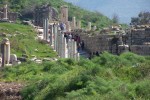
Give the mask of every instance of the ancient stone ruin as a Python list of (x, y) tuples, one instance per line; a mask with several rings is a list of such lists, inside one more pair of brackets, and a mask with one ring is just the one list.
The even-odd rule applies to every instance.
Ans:
[[(97, 53), (101, 53), (105, 51), (107, 51), (113, 54), (121, 54), (121, 53), (129, 51), (137, 54), (144, 55), (150, 55), (150, 25), (147, 25), (135, 26), (127, 30), (123, 30), (120, 25), (112, 26), (108, 28), (105, 28), (99, 32), (97, 30), (96, 32), (97, 28), (96, 26), (92, 27), (92, 23), (91, 22), (87, 22), (87, 28), (83, 29), (82, 30), (81, 22), (80, 20), (76, 21), (76, 17), (73, 17), (71, 22), (68, 19), (68, 7), (65, 5), (60, 7), (60, 20), (51, 20), (52, 18), (48, 16), (46, 17), (41, 17), (40, 21), (43, 21), (43, 34), (42, 38), (43, 40), (48, 42), (52, 46), (54, 50), (58, 52), (58, 55), (62, 58), (71, 58), (71, 57), (75, 58), (71, 55), (79, 55), (77, 50), (80, 45), (80, 42), (83, 41), (85, 46), (85, 49), (87, 52), (95, 54), (97, 51)], [(42, 8), (41, 12), (38, 13), (43, 16), (47, 8)], [(71, 35), (71, 39), (68, 40), (68, 37), (65, 36), (67, 35), (67, 36)], [(80, 38), (77, 40), (74, 38), (76, 37)], [(40, 24), (36, 24), (34, 25), (38, 25)]]
[(14, 54), (10, 54), (10, 43), (8, 38), (4, 38), (2, 42), (1, 43), (0, 49), (1, 53), (0, 62), (0, 67), (9, 66), (20, 64), (21, 62), (17, 60), (17, 56)]
[(0, 21), (6, 21), (15, 22), (16, 21), (18, 17), (18, 13), (14, 12), (10, 12), (6, 3), (3, 8), (0, 8)]
[(56, 9), (47, 4), (48, 5), (44, 5), (40, 7), (37, 7), (34, 11), (34, 25), (38, 26), (43, 27), (43, 20), (47, 18), (48, 19), (53, 21), (58, 20), (58, 13)]

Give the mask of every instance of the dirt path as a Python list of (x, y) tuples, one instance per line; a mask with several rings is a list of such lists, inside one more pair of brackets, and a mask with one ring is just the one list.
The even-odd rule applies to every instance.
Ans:
[(10, 83), (4, 82), (0, 82), (0, 100), (22, 100), (21, 96), (20, 91), (23, 87), (23, 85), (19, 83), (11, 82)]

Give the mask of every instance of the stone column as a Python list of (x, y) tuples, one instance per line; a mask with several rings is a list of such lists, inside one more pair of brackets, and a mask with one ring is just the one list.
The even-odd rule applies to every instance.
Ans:
[(91, 29), (91, 22), (88, 22), (88, 31), (92, 30)]
[(63, 32), (61, 32), (60, 37), (60, 56), (62, 59), (64, 54), (64, 50), (63, 47), (64, 49), (63, 45), (64, 47), (63, 39), (64, 37)]
[(44, 18), (43, 25), (43, 39), (46, 41), (48, 41), (49, 38), (48, 33), (49, 25), (49, 21), (47, 17), (45, 20)]
[(73, 59), (77, 60), (76, 59), (77, 49), (77, 42), (75, 41), (73, 41)]
[(57, 41), (56, 39), (57, 43), (57, 44), (56, 48), (57, 46), (56, 50), (59, 55), (59, 51), (60, 39), (60, 32), (61, 32), (58, 24), (57, 33)]
[(70, 22), (71, 21), (67, 21), (66, 26), (66, 31), (69, 32), (71, 31)]
[(5, 40), (4, 38), (1, 44), (1, 48), (2, 58), (2, 67), (6, 66), (4, 65), (9, 65), (10, 59), (10, 44), (9, 39), (5, 38)]
[(52, 47), (53, 49), (54, 47), (54, 29), (53, 25), (50, 25), (50, 44)]
[(0, 54), (0, 67), (2, 67), (2, 59)]
[(57, 46), (57, 35), (58, 29), (56, 23), (54, 26), (54, 50), (56, 50)]
[(46, 41), (50, 40), (49, 39), (49, 33), (48, 35), (49, 31), (49, 21), (47, 17), (46, 20)]
[(80, 29), (81, 29), (81, 21), (78, 21), (77, 24), (77, 28)]
[(70, 49), (70, 58), (74, 59), (73, 58), (73, 44), (74, 40), (71, 40), (70, 46), (71, 44)]
[(46, 35), (46, 21), (47, 20), (43, 19), (43, 40), (47, 39), (46, 38), (45, 33)]
[(8, 4), (4, 5), (4, 10), (3, 15), (4, 13), (4, 18), (2, 19), (7, 20), (8, 18), (7, 14), (8, 16), (8, 10), (7, 5)]
[(67, 38), (63, 37), (63, 42), (62, 49), (63, 47), (63, 52), (62, 55), (63, 53), (63, 58), (68, 58), (68, 51), (66, 39)]
[(76, 61), (79, 61), (80, 59), (80, 54), (78, 53), (76, 53)]
[(72, 30), (75, 30), (76, 28), (76, 17), (73, 17), (72, 20)]
[(71, 50), (72, 42), (69, 38), (67, 46), (68, 48), (68, 58), (71, 58)]
[(60, 9), (61, 11), (61, 22), (66, 23), (68, 20), (68, 6), (65, 5), (60, 7), (62, 8)]
[(61, 35), (60, 37), (61, 33), (61, 31), (60, 30), (58, 31), (57, 42), (58, 40), (57, 45), (57, 50), (59, 57), (60, 55), (60, 43), (61, 43), (60, 39)]

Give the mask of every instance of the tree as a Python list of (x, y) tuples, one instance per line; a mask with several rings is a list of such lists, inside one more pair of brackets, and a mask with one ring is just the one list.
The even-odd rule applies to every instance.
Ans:
[(139, 22), (139, 18), (135, 17), (132, 17), (131, 20), (131, 24), (134, 25), (135, 25), (139, 24), (140, 20)]
[(144, 24), (150, 24), (150, 12), (140, 12), (138, 16), (139, 17), (135, 17), (131, 18), (131, 24), (135, 25)]
[(119, 18), (117, 14), (114, 14), (112, 18), (113, 23), (118, 24), (119, 22)]

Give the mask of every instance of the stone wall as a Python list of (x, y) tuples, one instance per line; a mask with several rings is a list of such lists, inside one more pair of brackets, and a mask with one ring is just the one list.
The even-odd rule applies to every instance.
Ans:
[(130, 51), (140, 55), (146, 55), (144, 56), (150, 55), (150, 45), (131, 45), (130, 47)]
[(36, 8), (34, 12), (34, 25), (38, 26), (43, 27), (43, 20), (47, 18), (51, 21), (59, 19), (58, 18), (58, 14), (56, 10), (49, 5), (44, 5), (44, 6)]
[[(110, 52), (114, 54), (118, 54), (118, 52), (119, 38), (122, 36), (116, 35), (111, 35), (107, 34), (107, 35), (102, 34), (104, 35), (99, 35), (91, 36), (86, 33), (82, 32), (76, 32), (73, 34), (76, 34), (80, 36), (81, 40), (83, 40), (85, 44), (85, 47), (87, 51), (92, 53), (97, 52), (101, 53), (102, 52), (106, 51)], [(114, 40), (116, 37), (117, 41), (115, 43)]]
[(10, 12), (8, 9), (7, 5), (4, 5), (4, 7), (0, 9), (0, 20), (3, 21), (11, 21), (15, 22), (17, 19), (19, 14), (16, 12)]
[(128, 44), (133, 45), (143, 45), (148, 42), (150, 42), (150, 28), (146, 28), (142, 29), (132, 29), (131, 32), (130, 31), (127, 35), (128, 39), (127, 38)]
[(75, 34), (79, 35), (82, 41), (83, 39), (85, 43), (85, 48), (88, 49), (86, 50), (92, 53), (98, 51), (100, 53), (106, 51), (107, 51), (113, 54), (122, 54), (120, 53), (130, 51), (132, 52), (141, 55), (150, 55), (150, 29), (148, 26), (147, 28), (137, 29), (132, 29), (124, 34), (115, 34), (117, 35), (103, 34), (91, 36), (87, 34), (89, 33), (78, 31), (76, 31)]

